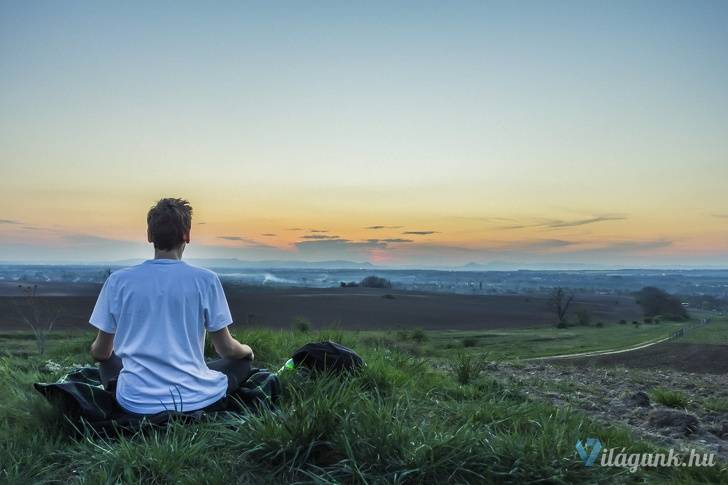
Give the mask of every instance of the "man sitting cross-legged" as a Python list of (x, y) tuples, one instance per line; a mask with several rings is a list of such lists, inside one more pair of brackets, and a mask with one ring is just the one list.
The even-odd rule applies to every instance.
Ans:
[[(90, 352), (100, 364), (101, 379), (107, 389), (115, 391), (117, 401), (126, 412), (148, 415), (166, 411), (224, 410), (227, 395), (236, 389), (249, 375), (253, 353), (250, 347), (235, 340), (227, 328), (233, 321), (219, 278), (214, 272), (186, 264), (180, 258), (190, 239), (192, 209), (187, 201), (180, 199), (161, 199), (147, 214), (148, 240), (155, 248), (154, 258), (132, 267), (113, 272), (104, 284), (89, 322), (99, 330)], [(204, 357), (205, 332), (210, 332), (212, 342), (221, 359), (206, 363)]]

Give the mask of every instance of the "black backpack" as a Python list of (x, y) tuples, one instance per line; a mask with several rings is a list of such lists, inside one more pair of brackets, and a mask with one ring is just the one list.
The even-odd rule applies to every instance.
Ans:
[(297, 369), (302, 366), (315, 371), (340, 373), (346, 371), (353, 371), (358, 369), (365, 365), (364, 361), (356, 352), (344, 346), (332, 341), (312, 343), (307, 344), (295, 351), (292, 358)]

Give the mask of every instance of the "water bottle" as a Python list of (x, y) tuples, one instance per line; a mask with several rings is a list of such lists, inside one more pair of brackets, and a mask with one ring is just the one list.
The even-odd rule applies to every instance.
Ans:
[(285, 363), (279, 370), (277, 373), (279, 375), (291, 372), (295, 370), (295, 364), (292, 358), (289, 358)]

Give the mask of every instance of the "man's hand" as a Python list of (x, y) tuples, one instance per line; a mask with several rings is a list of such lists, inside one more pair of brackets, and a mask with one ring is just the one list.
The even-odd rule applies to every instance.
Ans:
[(97, 361), (104, 361), (109, 359), (113, 351), (114, 334), (101, 331), (99, 331), (97, 336), (91, 346), (90, 351), (93, 358)]
[(247, 345), (241, 344), (230, 334), (229, 329), (227, 327), (215, 332), (210, 332), (211, 340), (215, 349), (220, 356), (224, 358), (239, 359), (248, 359), (253, 360), (254, 356), (252, 349)]
[(240, 344), (243, 349), (244, 349), (245, 357), (242, 358), (244, 358), (252, 360), (254, 359), (254, 354), (252, 348), (246, 344)]

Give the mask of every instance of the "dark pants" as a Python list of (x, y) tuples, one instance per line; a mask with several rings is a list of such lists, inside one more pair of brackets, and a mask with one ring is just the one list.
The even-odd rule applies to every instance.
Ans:
[[(251, 359), (238, 359), (220, 358), (215, 360), (207, 362), (208, 368), (218, 371), (226, 375), (228, 380), (227, 394), (233, 393), (250, 374), (251, 368)], [(99, 367), (101, 381), (105, 389), (111, 391), (115, 388), (116, 381), (123, 366), (121, 358), (114, 353), (112, 353), (111, 357), (105, 361), (100, 362)]]

